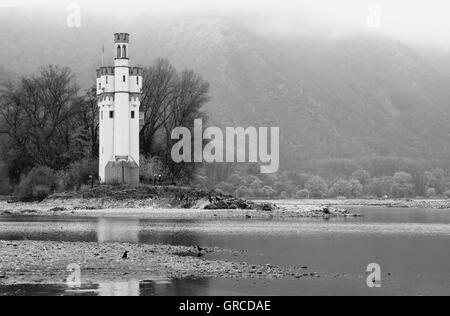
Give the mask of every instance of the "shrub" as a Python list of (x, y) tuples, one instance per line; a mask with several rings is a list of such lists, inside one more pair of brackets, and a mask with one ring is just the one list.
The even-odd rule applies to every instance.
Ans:
[(223, 190), (217, 189), (216, 190), (215, 188), (214, 193), (224, 195), (229, 195), (227, 193), (222, 191)]
[(352, 178), (354, 180), (358, 180), (360, 184), (361, 184), (364, 186), (369, 184), (370, 182), (371, 176), (369, 172), (364, 170), (359, 170), (354, 172), (353, 171)]
[(426, 193), (427, 198), (432, 198), (437, 196), (436, 190), (432, 188), (429, 188)]
[(246, 184), (245, 179), (241, 178), (241, 176), (237, 174), (234, 174), (227, 178), (226, 182), (229, 183), (233, 184), (233, 185), (237, 186), (241, 184)]
[(8, 172), (7, 165), (4, 163), (0, 162), (0, 195), (4, 195), (9, 194), (12, 192), (12, 188), (10, 184), (10, 181), (8, 176)]
[(335, 197), (338, 196), (343, 196), (349, 198), (352, 194), (353, 185), (349, 182), (344, 180), (340, 180), (335, 183), (330, 191), (330, 195)]
[(308, 190), (301, 190), (296, 193), (296, 197), (299, 199), (308, 199), (310, 196), (310, 194)]
[(450, 199), (450, 189), (448, 192), (447, 190), (444, 194), (446, 197)]
[(49, 195), (53, 193), (52, 189), (48, 186), (44, 185), (38, 185), (33, 188), (32, 189), (32, 194), (33, 198), (39, 201), (41, 201), (48, 197)]
[(196, 175), (194, 178), (193, 183), (192, 183), (195, 187), (199, 189), (208, 190), (209, 188), (209, 181), (208, 177), (200, 175)]
[(242, 186), (238, 188), (235, 193), (237, 197), (243, 198), (247, 197), (247, 199), (250, 195), (250, 191), (247, 187), (243, 186)]
[(267, 199), (273, 198), (276, 194), (275, 190), (273, 190), (273, 188), (269, 186), (264, 186), (264, 188), (262, 189), (264, 197), (265, 198), (269, 198)]
[(392, 185), (391, 190), (392, 194), (397, 198), (411, 197), (413, 194), (414, 188), (412, 184), (412, 177), (410, 174), (403, 172), (399, 172), (394, 175), (393, 180), (394, 181)]
[(67, 170), (58, 173), (59, 182), (58, 185), (58, 190), (79, 190), (83, 184), (84, 185), (90, 184), (91, 180), (91, 175), (96, 181), (98, 178), (98, 161), (96, 160), (83, 159), (83, 160), (73, 163), (69, 166)]
[(316, 176), (312, 178), (306, 183), (305, 188), (310, 192), (310, 196), (314, 198), (321, 198), (325, 197), (328, 193), (328, 187), (326, 183), (321, 177), (317, 176)]
[(140, 179), (144, 182), (153, 183), (154, 176), (158, 176), (161, 175), (163, 179), (170, 179), (171, 175), (169, 169), (159, 157), (153, 157), (149, 159), (141, 155), (140, 160)]
[(224, 192), (229, 195), (233, 192), (235, 191), (234, 185), (229, 183), (223, 182), (219, 183), (215, 188), (221, 190), (221, 192)]
[(256, 181), (260, 181), (259, 178), (253, 175), (248, 175), (250, 176), (247, 176), (245, 180), (247, 185), (250, 185)]
[(258, 180), (253, 181), (250, 186), (254, 191), (261, 190), (263, 188), (264, 184), (261, 180), (257, 179)]
[(383, 198), (381, 197), (388, 196), (388, 198), (391, 194), (392, 188), (394, 184), (393, 183), (392, 177), (384, 177), (380, 178), (373, 178), (368, 187), (369, 193), (369, 194), (377, 196), (379, 198)]
[(362, 195), (364, 188), (360, 181), (356, 179), (352, 179), (350, 182), (352, 185), (352, 191), (351, 196), (355, 197), (356, 198), (360, 197)]
[(289, 199), (290, 196), (289, 195), (286, 191), (284, 191), (280, 193), (280, 198), (283, 199)]
[(16, 189), (15, 194), (20, 201), (28, 202), (35, 201), (42, 201), (52, 193), (54, 192), (57, 186), (57, 177), (55, 172), (51, 169), (47, 167), (38, 167), (34, 169), (24, 178), (22, 180)]

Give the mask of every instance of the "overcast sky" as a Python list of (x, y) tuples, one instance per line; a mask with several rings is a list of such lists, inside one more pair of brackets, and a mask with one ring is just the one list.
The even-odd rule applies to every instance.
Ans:
[(369, 30), (386, 33), (392, 37), (407, 41), (430, 43), (450, 48), (450, 0), (144, 0), (76, 0), (72, 1), (60, 0), (0, 0), (0, 7), (17, 6), (42, 6), (42, 10), (51, 7), (64, 11), (69, 2), (79, 3), (83, 12), (95, 12), (99, 14), (107, 14), (122, 18), (124, 13), (131, 14), (172, 15), (189, 14), (232, 16), (239, 18), (249, 26), (263, 32), (281, 34), (294, 35), (317, 31), (330, 36), (342, 36), (347, 34)]

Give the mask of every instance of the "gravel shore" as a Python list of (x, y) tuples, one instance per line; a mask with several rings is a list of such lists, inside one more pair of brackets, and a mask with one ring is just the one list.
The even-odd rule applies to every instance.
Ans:
[[(291, 279), (314, 278), (321, 277), (318, 273), (309, 271), (307, 267), (284, 267), (269, 265), (251, 265), (247, 263), (213, 260), (205, 260), (200, 257), (198, 249), (186, 247), (159, 245), (145, 245), (114, 243), (99, 244), (95, 243), (71, 242), (50, 242), (20, 241), (14, 242), (0, 241), (0, 285), (29, 284), (65, 284), (69, 273), (67, 269), (68, 265), (75, 264), (80, 265), (83, 284), (94, 283), (98, 280), (122, 280), (137, 279), (144, 280), (155, 277), (172, 279), (201, 277), (206, 278), (253, 279), (268, 279), (287, 278)], [(203, 250), (202, 254), (211, 253), (223, 253), (234, 254), (229, 250), (216, 248)], [(129, 251), (128, 259), (121, 259), (124, 251)]]

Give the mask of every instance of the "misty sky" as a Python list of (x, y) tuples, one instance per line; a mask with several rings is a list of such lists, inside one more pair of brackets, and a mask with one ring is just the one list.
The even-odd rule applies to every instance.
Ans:
[(370, 31), (382, 32), (390, 36), (401, 40), (420, 43), (431, 43), (445, 47), (450, 47), (450, 0), (444, 0), (145, 0), (94, 0), (77, 0), (73, 1), (59, 0), (0, 0), (0, 8), (12, 6), (41, 6), (43, 10), (48, 9), (58, 9), (64, 12), (67, 5), (72, 2), (80, 4), (82, 11), (102, 15), (112, 15), (116, 17), (125, 19), (134, 14), (165, 15), (218, 15), (238, 18), (249, 27), (263, 33), (285, 35), (301, 35), (318, 32), (326, 36), (344, 36), (348, 34)]

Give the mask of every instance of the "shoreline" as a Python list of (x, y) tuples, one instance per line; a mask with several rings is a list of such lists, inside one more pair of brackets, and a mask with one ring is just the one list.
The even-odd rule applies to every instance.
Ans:
[[(105, 281), (110, 280), (116, 281), (135, 279), (144, 281), (152, 277), (167, 279), (206, 278), (244, 279), (285, 279), (298, 280), (304, 278), (319, 278), (320, 274), (311, 271), (309, 267), (283, 267), (275, 265), (254, 265), (245, 262), (221, 260), (208, 260), (198, 256), (199, 252), (193, 247), (119, 243), (58, 242), (42, 241), (0, 241), (0, 286), (8, 286), (20, 284), (65, 284), (70, 272), (67, 271), (69, 265), (74, 264), (79, 265), (83, 284), (95, 283), (99, 280)], [(241, 252), (218, 248), (205, 249), (204, 254), (226, 254), (238, 256)], [(129, 251), (128, 259), (121, 259), (124, 251)]]
[[(327, 199), (317, 200), (311, 199), (309, 200), (273, 200), (272, 202), (281, 206), (287, 204), (297, 204), (305, 206), (324, 205), (326, 206), (343, 207), (347, 206), (352, 207), (376, 207), (399, 208), (412, 208), (435, 209), (450, 209), (450, 199), (388, 199), (384, 200), (380, 199)], [(256, 200), (256, 202), (264, 202), (262, 201)]]
[(250, 219), (254, 218), (261, 219), (284, 218), (315, 218), (356, 217), (360, 215), (322, 203), (317, 203), (313, 205), (295, 205), (295, 207), (281, 207), (271, 202), (265, 201), (255, 201), (187, 187), (161, 186), (152, 186), (144, 185), (136, 188), (101, 186), (74, 192), (55, 193), (41, 202), (21, 202), (0, 200), (0, 216), (72, 216), (95, 217), (135, 217), (153, 219), (227, 219), (240, 218)]
[(338, 200), (334, 199), (316, 200), (254, 200), (250, 202), (261, 205), (269, 203), (276, 206), (273, 210), (249, 209), (205, 209), (200, 201), (194, 208), (177, 208), (167, 204), (161, 207), (159, 201), (152, 199), (141, 199), (107, 200), (95, 198), (71, 198), (67, 199), (54, 199), (41, 202), (21, 202), (9, 203), (0, 200), (0, 216), (14, 217), (19, 216), (42, 217), (50, 216), (71, 217), (96, 217), (101, 218), (110, 217), (114, 218), (171, 219), (202, 220), (225, 219), (271, 219), (304, 218), (357, 217), (360, 216), (343, 209), (347, 207), (379, 207), (412, 209), (417, 208), (429, 209), (450, 210), (450, 200), (439, 199), (433, 200), (364, 200), (360, 199)]
[[(345, 217), (359, 217), (359, 214), (352, 213), (346, 210), (319, 206), (306, 206), (294, 209), (282, 208), (272, 211), (248, 210), (215, 210), (193, 209), (172, 209), (150, 208), (119, 208), (97, 209), (74, 209), (57, 206), (47, 205), (22, 205), (18, 207), (4, 209), (0, 202), (0, 217), (28, 217), (32, 218), (47, 217), (74, 217), (97, 218), (119, 218), (136, 219), (159, 220), (253, 220), (264, 220), (298, 218), (322, 218)], [(332, 210), (328, 213), (324, 213), (324, 210)]]

